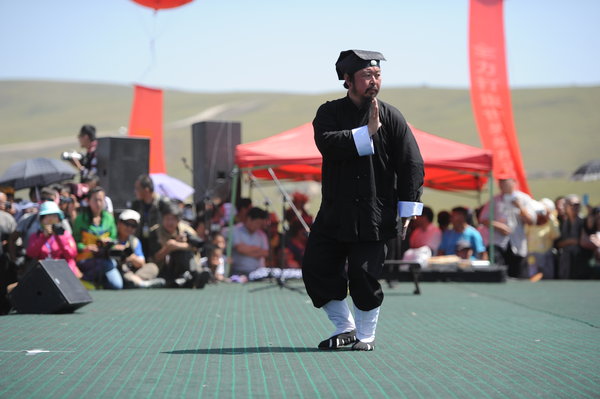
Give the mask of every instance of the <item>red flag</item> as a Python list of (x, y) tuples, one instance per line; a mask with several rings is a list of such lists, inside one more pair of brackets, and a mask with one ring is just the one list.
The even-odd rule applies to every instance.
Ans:
[(509, 86), (506, 67), (505, 44), (503, 18), (503, 0), (470, 0), (470, 20), (469, 41), (471, 96), (474, 116), (484, 148), (492, 150), (493, 154), (494, 173), (497, 178), (513, 177), (518, 182), (520, 191), (530, 193), (514, 124)]
[(149, 173), (166, 173), (163, 143), (163, 116), (162, 112), (163, 106), (163, 94), (161, 90), (135, 85), (134, 99), (130, 121), (129, 132), (129, 136), (147, 137), (150, 138), (150, 152)]

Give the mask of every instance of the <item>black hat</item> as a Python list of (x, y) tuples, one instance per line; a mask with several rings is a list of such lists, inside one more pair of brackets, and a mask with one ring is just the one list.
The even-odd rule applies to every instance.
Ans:
[(383, 54), (374, 51), (356, 50), (347, 50), (341, 52), (335, 65), (336, 66), (336, 70), (339, 80), (344, 80), (344, 74), (347, 73), (350, 75), (361, 69), (372, 66), (379, 66), (381, 60), (385, 60)]

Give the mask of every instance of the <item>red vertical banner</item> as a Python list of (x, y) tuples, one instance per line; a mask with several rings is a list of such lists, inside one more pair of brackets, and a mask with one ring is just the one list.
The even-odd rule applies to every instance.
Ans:
[(469, 52), (472, 106), (477, 126), (484, 148), (492, 150), (494, 166), (493, 170), (496, 177), (510, 176), (516, 179), (521, 191), (530, 193), (518, 141), (512, 113), (512, 107), (506, 67), (503, 4), (503, 0), (470, 0), (469, 31)]
[(134, 97), (129, 128), (129, 136), (138, 137), (146, 137), (150, 138), (150, 152), (149, 173), (166, 173), (163, 142), (163, 94), (162, 90), (154, 89), (136, 85), (134, 87)]

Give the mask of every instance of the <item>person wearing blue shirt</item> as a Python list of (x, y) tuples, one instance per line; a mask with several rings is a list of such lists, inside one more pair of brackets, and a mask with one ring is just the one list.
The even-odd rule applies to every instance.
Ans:
[(444, 232), (442, 236), (442, 240), (438, 251), (438, 255), (455, 255), (458, 243), (462, 241), (466, 241), (470, 243), (473, 253), (470, 259), (476, 259), (487, 260), (488, 256), (483, 241), (481, 234), (473, 227), (467, 223), (468, 211), (465, 207), (457, 207), (452, 209), (451, 214), (451, 221), (453, 228)]

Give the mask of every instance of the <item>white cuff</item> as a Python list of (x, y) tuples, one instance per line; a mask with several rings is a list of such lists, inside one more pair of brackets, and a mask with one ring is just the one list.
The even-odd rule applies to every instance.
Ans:
[(359, 156), (366, 156), (374, 154), (374, 149), (373, 142), (368, 130), (368, 125), (363, 126), (358, 128), (352, 129), (352, 133), (356, 148), (358, 152)]
[(422, 214), (423, 207), (423, 203), (419, 202), (399, 201), (398, 204), (398, 217), (408, 217), (417, 216)]

